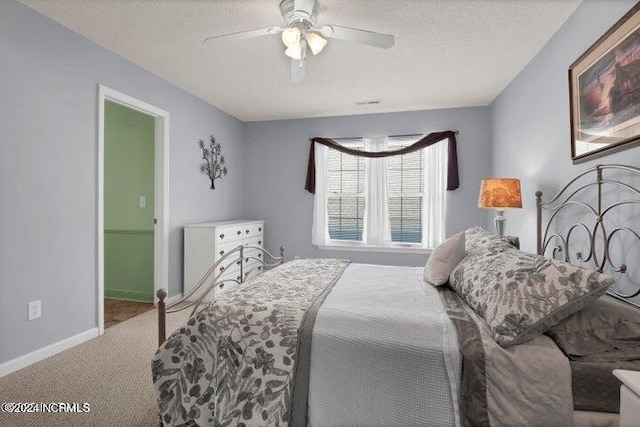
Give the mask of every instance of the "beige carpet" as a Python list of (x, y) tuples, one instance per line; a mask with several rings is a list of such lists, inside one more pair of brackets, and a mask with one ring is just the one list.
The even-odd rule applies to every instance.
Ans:
[[(157, 347), (157, 311), (155, 309), (107, 329), (104, 335), (9, 375), (0, 378), (0, 405), (4, 402), (88, 402), (91, 410), (87, 413), (6, 413), (0, 411), (0, 426), (83, 426), (116, 427), (158, 426), (157, 408), (151, 376), (150, 361)], [(186, 311), (168, 316), (168, 331), (173, 331), (187, 320)]]

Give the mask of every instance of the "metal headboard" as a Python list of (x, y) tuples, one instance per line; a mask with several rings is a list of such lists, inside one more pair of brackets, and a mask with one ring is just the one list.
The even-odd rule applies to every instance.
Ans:
[[(240, 285), (256, 271), (260, 272), (264, 269), (269, 269), (283, 264), (285, 247), (281, 246), (279, 258), (273, 255), (260, 246), (240, 245), (226, 253), (214, 263), (198, 282), (193, 289), (177, 301), (167, 305), (164, 300), (168, 296), (166, 289), (159, 289), (156, 294), (159, 300), (158, 305), (159, 327), (158, 332), (159, 346), (166, 340), (166, 314), (176, 313), (192, 307), (189, 318), (206, 307), (214, 301), (209, 301), (204, 304), (207, 297), (217, 286), (221, 288), (227, 283), (233, 282)], [(225, 270), (237, 264), (239, 268), (239, 275), (235, 278), (220, 280)], [(256, 261), (250, 268), (246, 270), (245, 263)], [(272, 260), (267, 263), (266, 258)]]
[[(616, 275), (617, 283), (609, 289), (608, 294), (640, 307), (640, 281), (634, 273), (640, 269), (640, 258), (633, 260), (629, 258), (640, 252), (640, 178), (640, 168), (635, 166), (614, 164), (596, 166), (581, 173), (568, 182), (552, 199), (543, 202), (541, 190), (536, 192), (537, 220), (537, 253), (576, 264), (583, 263), (599, 271)], [(624, 246), (623, 255), (613, 253), (614, 240), (618, 245)], [(548, 212), (548, 217), (543, 224), (543, 211)], [(563, 214), (571, 216), (563, 219)], [(580, 249), (574, 251), (577, 245)], [(621, 289), (622, 283), (626, 289)]]

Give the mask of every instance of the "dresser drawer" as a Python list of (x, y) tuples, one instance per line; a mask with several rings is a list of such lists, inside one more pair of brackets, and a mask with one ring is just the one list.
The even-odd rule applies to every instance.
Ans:
[[(233, 271), (229, 271), (218, 279), (218, 283), (207, 295), (202, 301), (207, 302), (214, 301), (220, 294), (230, 290), (237, 286), (238, 282), (228, 281), (223, 280), (231, 280), (231, 279), (239, 281), (240, 278), (239, 271), (234, 269)], [(207, 286), (211, 285), (211, 281), (207, 281)], [(202, 295), (202, 291), (196, 294), (198, 296)], [(207, 287), (203, 287), (203, 292), (205, 288)]]
[(242, 244), (245, 246), (254, 246), (263, 247), (263, 238), (264, 237), (261, 236), (252, 238), (244, 239), (243, 238)]
[[(250, 258), (249, 262), (255, 262), (262, 261), (264, 256), (264, 254), (261, 250), (255, 249), (247, 249), (244, 256)], [(247, 259), (245, 259), (245, 267), (247, 264)]]
[(233, 280), (240, 281), (240, 269), (238, 265), (234, 264), (234, 265), (227, 268), (217, 282), (228, 280), (227, 282), (219, 283), (216, 287), (216, 296), (222, 291), (226, 291), (236, 286), (237, 283), (230, 280)]
[(263, 266), (258, 262), (254, 260), (250, 260), (250, 262), (246, 263), (243, 269), (244, 281), (246, 281), (261, 274), (264, 270), (264, 266)]
[(243, 238), (243, 234), (246, 227), (243, 227), (241, 224), (239, 225), (220, 227), (216, 227), (216, 233), (215, 238), (216, 244), (223, 244), (229, 242), (233, 242), (238, 241)]
[(263, 223), (251, 223), (245, 225), (242, 229), (242, 239), (249, 239), (263, 236)]
[[(237, 242), (230, 242), (222, 244), (216, 245), (215, 252), (215, 261), (218, 261), (224, 255), (239, 246), (241, 242), (235, 241)], [(239, 251), (227, 258), (229, 260), (239, 257)]]
[(239, 275), (239, 261), (232, 257), (221, 264), (224, 265), (219, 265), (216, 269), (216, 271), (211, 275), (211, 281), (216, 275), (221, 274), (220, 279), (236, 279)]

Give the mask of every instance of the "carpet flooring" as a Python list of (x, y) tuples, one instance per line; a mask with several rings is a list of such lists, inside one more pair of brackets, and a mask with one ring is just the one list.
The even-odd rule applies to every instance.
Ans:
[[(4, 377), (0, 378), (0, 402), (51, 402), (88, 403), (91, 411), (82, 413), (10, 413), (0, 412), (0, 426), (42, 426), (137, 427), (158, 426), (157, 406), (151, 375), (151, 359), (157, 348), (157, 310), (153, 309), (107, 329), (103, 335)], [(188, 313), (184, 312), (169, 315), (167, 331), (173, 331), (186, 321)]]

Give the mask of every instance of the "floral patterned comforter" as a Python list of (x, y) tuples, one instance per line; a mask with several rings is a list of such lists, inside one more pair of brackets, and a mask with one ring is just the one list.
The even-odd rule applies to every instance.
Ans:
[(304, 387), (304, 371), (296, 378), (297, 365), (308, 365), (310, 334), (317, 308), (348, 265), (348, 261), (325, 259), (290, 261), (222, 295), (212, 306), (193, 317), (159, 348), (152, 361), (153, 382), (157, 391), (162, 423), (168, 426), (244, 426), (257, 425), (288, 426), (294, 404), (294, 387)]

